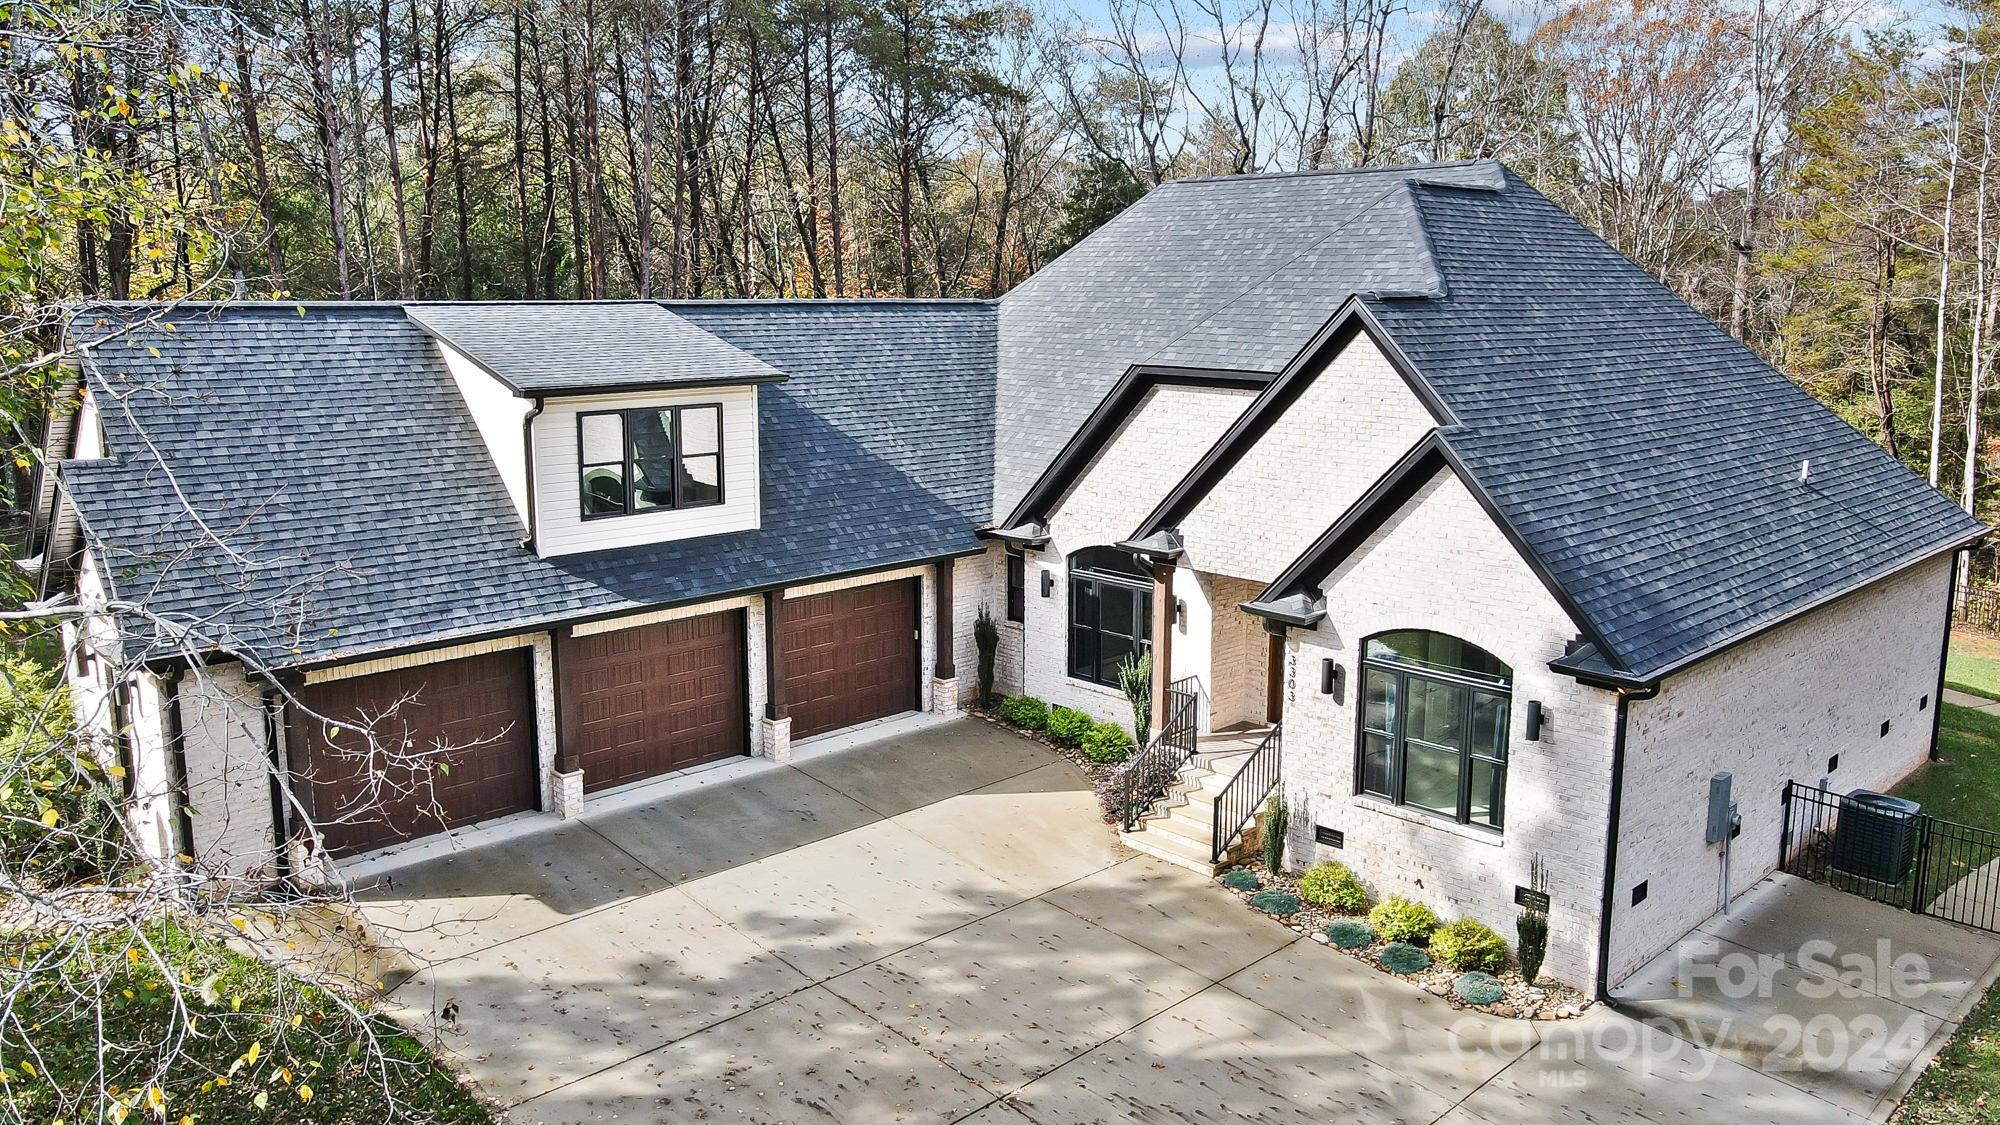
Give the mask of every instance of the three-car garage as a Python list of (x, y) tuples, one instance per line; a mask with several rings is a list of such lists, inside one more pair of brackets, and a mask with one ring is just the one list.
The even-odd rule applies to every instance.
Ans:
[[(349, 856), (543, 806), (545, 770), (581, 775), (582, 792), (592, 794), (754, 752), (758, 716), (789, 718), (788, 739), (808, 738), (922, 708), (924, 667), (921, 646), (923, 581), (907, 573), (730, 602), (709, 612), (698, 609), (561, 627), (535, 640), (487, 652), (354, 675), (333, 674), (298, 686), (284, 712), (289, 766), (301, 804), (316, 826), (328, 856)], [(552, 733), (537, 724), (537, 683), (552, 694)], [(436, 770), (415, 768), (419, 758), (437, 758)]]

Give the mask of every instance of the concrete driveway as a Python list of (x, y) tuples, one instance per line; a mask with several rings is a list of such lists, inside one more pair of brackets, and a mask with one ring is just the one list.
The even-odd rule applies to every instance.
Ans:
[(509, 1106), (512, 1121), (982, 1122), (1443, 1122), (1449, 1125), (1629, 1121), (1819, 1122), (1842, 1119), (1828, 1103), (1746, 1065), (1602, 1009), (1569, 1024), (1521, 1023), (1461, 1012), (1252, 913), (1203, 878), (1118, 848), (1081, 773), (1035, 745), (972, 719), (781, 767), (757, 761), (698, 776), (682, 792), (402, 870), (365, 897), (372, 926), (405, 946), (417, 962), (390, 1000), (402, 1020), (434, 1030), (485, 1092)]

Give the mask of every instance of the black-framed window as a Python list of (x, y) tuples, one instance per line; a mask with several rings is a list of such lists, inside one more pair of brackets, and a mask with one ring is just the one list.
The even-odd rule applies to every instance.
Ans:
[(1364, 642), (1356, 776), (1356, 790), (1470, 824), (1503, 828), (1512, 668), (1483, 650), (1450, 635), (1416, 630), (1383, 633)]
[(1011, 622), (1023, 622), (1025, 606), (1025, 557), (1020, 551), (1010, 550), (1006, 552), (1006, 619)]
[(1111, 687), (1118, 687), (1117, 668), (1128, 658), (1151, 651), (1152, 575), (1127, 552), (1101, 547), (1076, 552), (1069, 560), (1070, 635), (1068, 669), (1070, 676)]
[(582, 515), (585, 519), (715, 505), (723, 502), (721, 411), (719, 403), (579, 413), (578, 424)]

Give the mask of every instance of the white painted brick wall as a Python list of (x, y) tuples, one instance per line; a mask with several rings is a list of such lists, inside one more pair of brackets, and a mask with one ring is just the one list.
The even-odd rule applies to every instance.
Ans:
[[(1283, 772), (1292, 818), (1288, 857), (1295, 866), (1332, 858), (1352, 866), (1377, 898), (1395, 892), (1428, 904), (1444, 918), (1470, 916), (1487, 924), (1512, 942), (1519, 910), (1513, 903), (1514, 887), (1528, 884), (1531, 860), (1539, 854), (1551, 868), (1552, 914), (1547, 973), (1581, 987), (1593, 983), (1615, 711), (1614, 697), (1548, 671), (1577, 629), (1460, 481), (1446, 472), (1426, 486), (1328, 579), (1328, 617), (1312, 632), (1294, 630), (1288, 639)], [(1401, 628), (1429, 629), (1460, 637), (1491, 652), (1515, 670), (1514, 713), (1503, 833), (1477, 829), (1355, 794), (1360, 645), (1376, 633)], [(1553, 715), (1539, 743), (1524, 742), (1519, 715), (1529, 700), (1541, 700)], [(1339, 697), (1320, 694), (1320, 663), (1330, 656), (1346, 673)], [(1315, 823), (1346, 832), (1344, 850), (1314, 844)]]
[(1200, 570), (1268, 583), (1346, 510), (1376, 479), (1434, 425), (1428, 412), (1372, 341), (1363, 334), (1338, 354), (1204, 500), (1181, 523), (1191, 562)]
[[(1071, 678), (1067, 671), (1068, 600), (1067, 556), (1085, 547), (1111, 544), (1128, 537), (1138, 524), (1195, 463), (1250, 401), (1250, 391), (1168, 386), (1150, 391), (1057, 506), (1049, 521), (1049, 545), (1027, 554), (1022, 689), (1055, 705), (1064, 705), (1130, 728), (1133, 717), (1129, 703), (1118, 689)], [(1176, 577), (1177, 595), (1187, 598), (1195, 591), (1185, 572)], [(1207, 676), (1207, 668), (1189, 668), (1176, 657), (1174, 673)], [(1044, 572), (1053, 576), (1049, 596), (1042, 596)]]
[(270, 793), (270, 774), (265, 716), (260, 690), (246, 678), (241, 664), (222, 663), (183, 674), (178, 690), (195, 862), (202, 869), (222, 875), (241, 875), (256, 871), (272, 874), (275, 836)]
[[(1781, 792), (1787, 779), (1817, 785), (1833, 754), (1841, 757), (1829, 788), (1886, 790), (1925, 762), (1930, 748), (1939, 651), (1948, 605), (1949, 557), (1939, 558), (1756, 638), (1667, 680), (1657, 698), (1630, 703), (1611, 963), (1613, 981), (1624, 978), (1722, 906), (1721, 846), (1704, 844), (1709, 778), (1730, 771), (1743, 830), (1732, 846), (1729, 897), (1742, 893), (1776, 867), (1782, 832)], [(1649, 886), (1645, 903), (1631, 906), (1631, 890), (1643, 880)]]

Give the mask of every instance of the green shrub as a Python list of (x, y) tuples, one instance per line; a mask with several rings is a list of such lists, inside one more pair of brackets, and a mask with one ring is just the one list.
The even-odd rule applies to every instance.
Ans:
[(0, 853), (10, 857), (9, 875), (26, 875), (53, 885), (108, 881), (119, 867), (124, 837), (116, 812), (123, 799), (122, 767), (105, 768), (74, 722), (70, 698), (59, 667), (17, 653), (0, 660), (0, 772), (11, 784), (0, 787)]
[(1022, 695), (1008, 698), (1002, 702), (999, 708), (1000, 717), (1010, 724), (1025, 730), (1040, 731), (1046, 727), (1049, 715), (1048, 707), (1044, 702), (1032, 696)]
[(1402, 975), (1408, 975), (1423, 971), (1431, 965), (1431, 959), (1423, 950), (1405, 942), (1391, 942), (1378, 956), (1379, 962), (1392, 972)]
[(1315, 864), (1302, 875), (1299, 881), (1300, 896), (1308, 903), (1321, 908), (1337, 910), (1344, 913), (1357, 914), (1367, 910), (1366, 893), (1356, 876), (1343, 864), (1329, 861)]
[(1056, 706), (1049, 711), (1045, 728), (1051, 740), (1059, 746), (1070, 749), (1079, 747), (1095, 722), (1085, 713), (1063, 706)]
[(1505, 967), (1507, 956), (1506, 943), (1495, 931), (1474, 919), (1464, 918), (1452, 922), (1436, 930), (1429, 942), (1429, 949), (1434, 957), (1445, 964), (1462, 971), (1495, 972)]
[(1229, 872), (1222, 877), (1222, 884), (1231, 889), (1241, 891), (1255, 891), (1261, 888), (1261, 881), (1255, 873), (1247, 869), (1240, 868)]
[(1353, 919), (1342, 919), (1328, 925), (1324, 931), (1331, 944), (1340, 949), (1356, 949), (1374, 944), (1377, 939), (1375, 933), (1366, 923)]
[(1284, 855), (1286, 836), (1289, 825), (1289, 816), (1281, 787), (1272, 793), (1268, 801), (1262, 826), (1262, 849), (1266, 869), (1273, 874), (1281, 872)]
[(1481, 971), (1468, 971), (1455, 978), (1452, 985), (1453, 992), (1470, 1005), (1483, 1006), (1497, 1003), (1506, 998), (1506, 987), (1491, 974)]
[(1438, 925), (1435, 915), (1428, 907), (1408, 900), (1400, 896), (1391, 896), (1374, 907), (1368, 914), (1368, 923), (1382, 938), (1391, 942), (1405, 942), (1421, 945), (1428, 942)]
[(1249, 898), (1248, 903), (1252, 908), (1279, 918), (1287, 918), (1298, 913), (1301, 908), (1300, 900), (1294, 895), (1283, 890), (1271, 889), (1260, 891)]
[(999, 631), (997, 625), (986, 608), (981, 606), (973, 630), (978, 653), (977, 677), (978, 693), (978, 704), (982, 707), (992, 707), (994, 699), (993, 685)]
[(1534, 984), (1545, 957), (1548, 933), (1548, 916), (1541, 911), (1529, 910), (1517, 920), (1518, 953), (1523, 979), (1530, 985)]
[(1123, 728), (1111, 723), (1093, 723), (1082, 737), (1080, 749), (1084, 757), (1094, 762), (1115, 763), (1124, 761), (1129, 754), (1132, 746), (1131, 738)]

